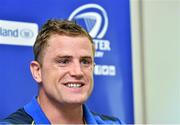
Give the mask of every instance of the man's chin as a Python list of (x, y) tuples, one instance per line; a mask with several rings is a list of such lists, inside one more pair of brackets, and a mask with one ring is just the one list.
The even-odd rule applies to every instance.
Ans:
[(69, 104), (73, 104), (76, 105), (74, 104), (80, 105), (84, 104), (86, 101), (87, 100), (77, 100), (73, 101), (69, 101)]
[(74, 100), (69, 100), (66, 102), (67, 104), (76, 105), (81, 105), (85, 103), (87, 99), (75, 99), (77, 100), (72, 99)]

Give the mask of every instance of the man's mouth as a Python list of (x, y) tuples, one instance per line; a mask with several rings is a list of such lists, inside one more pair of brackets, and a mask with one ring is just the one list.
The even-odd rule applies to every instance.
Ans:
[(67, 83), (63, 85), (67, 86), (65, 87), (72, 88), (79, 88), (85, 85), (82, 83)]

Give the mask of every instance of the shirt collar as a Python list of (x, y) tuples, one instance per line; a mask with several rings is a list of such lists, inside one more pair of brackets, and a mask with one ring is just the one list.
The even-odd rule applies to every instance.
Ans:
[(89, 109), (88, 106), (84, 105), (83, 106), (83, 112), (85, 119), (86, 123), (89, 124), (97, 124), (97, 123), (94, 116), (93, 115)]
[(27, 104), (24, 106), (24, 110), (33, 118), (36, 124), (50, 124), (50, 123), (46, 116), (42, 110), (38, 102), (37, 101), (36, 97), (34, 97), (31, 102)]

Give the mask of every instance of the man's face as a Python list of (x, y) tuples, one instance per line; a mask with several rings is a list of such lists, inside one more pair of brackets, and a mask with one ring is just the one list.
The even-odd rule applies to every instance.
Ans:
[(94, 63), (92, 45), (90, 41), (87, 37), (80, 37), (82, 36), (76, 37), (62, 36), (57, 34), (51, 36), (48, 41), (48, 45), (45, 49), (44, 51), (44, 55), (42, 61), (42, 65), (39, 69), (40, 74), (39, 77), (38, 81), (40, 85), (40, 89), (41, 93), (42, 93), (48, 98), (52, 99), (61, 104), (81, 104), (85, 102), (91, 93), (91, 92), (93, 88), (93, 73)]

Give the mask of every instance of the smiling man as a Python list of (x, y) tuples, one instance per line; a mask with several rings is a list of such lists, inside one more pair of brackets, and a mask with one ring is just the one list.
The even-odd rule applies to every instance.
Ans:
[(39, 33), (33, 47), (35, 60), (31, 62), (30, 67), (32, 75), (35, 80), (38, 84), (39, 88), (38, 95), (32, 99), (32, 101), (8, 117), (3, 119), (1, 123), (24, 124), (121, 124), (120, 120), (116, 118), (103, 115), (95, 113), (90, 111), (86, 105), (84, 104), (90, 95), (92, 91), (93, 87), (93, 80), (94, 60), (95, 48), (92, 39), (88, 33), (81, 27), (73, 22), (64, 20), (48, 20), (46, 24), (42, 28)]

